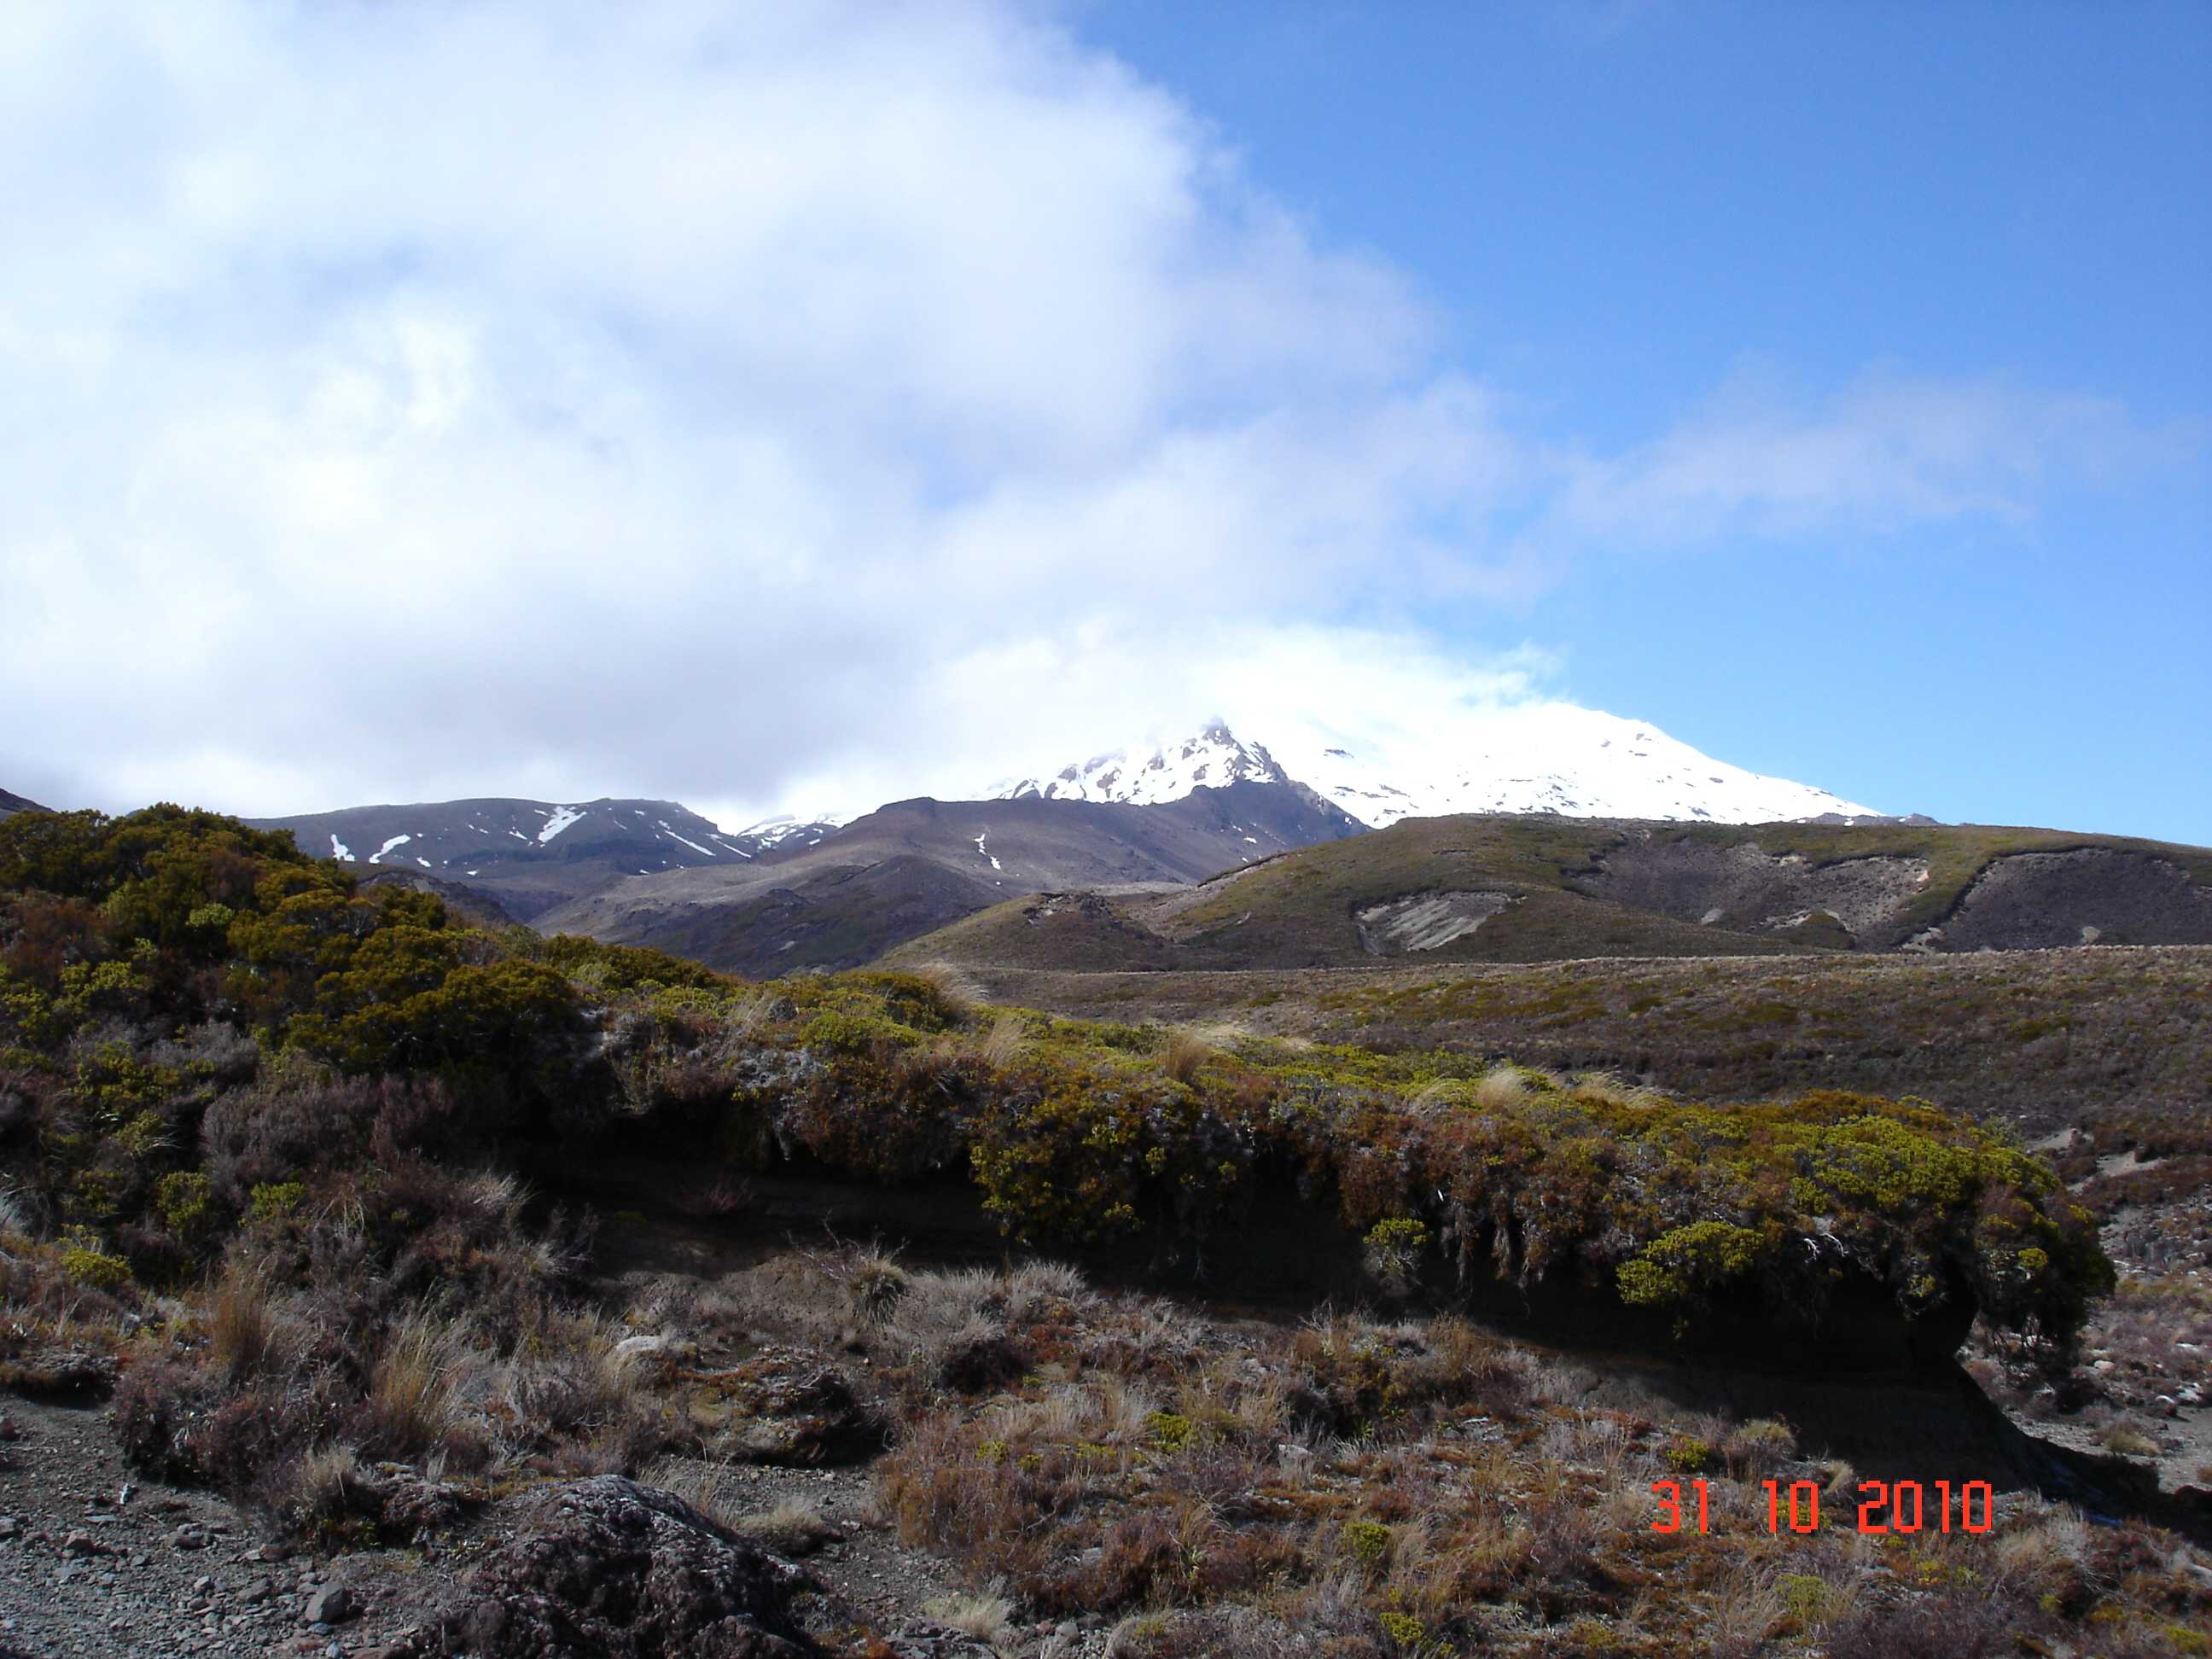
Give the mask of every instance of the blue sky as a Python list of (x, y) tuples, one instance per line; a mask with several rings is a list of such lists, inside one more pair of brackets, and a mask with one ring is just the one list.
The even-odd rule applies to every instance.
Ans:
[(2172, 454), (2031, 489), (2020, 520), (1815, 526), (1792, 537), (1703, 537), (1664, 553), (1588, 562), (1525, 602), (1460, 608), (1453, 635), (1486, 648), (1531, 639), (1561, 653), (1564, 694), (1652, 720), (1718, 755), (1899, 810), (2212, 841), (2212, 7), (2182, 5), (1498, 4), (1373, 7), (1238, 0), (1203, 7), (1102, 0), (1077, 12), (1083, 31), (1188, 97), (1242, 152), (1252, 174), (1298, 213), (1410, 270), (1443, 313), (1449, 354), (1522, 399), (1534, 422), (1601, 443), (1629, 443), (1692, 412), (1739, 373), (1774, 378), (1814, 400), (1878, 368), (2106, 398), (2174, 440)]
[(2203, 6), (1717, 5), (1683, 0), (1510, 0), (1475, 6), (836, 0), (403, 0), (374, 7), (85, 0), (21, 12), (0, 34), (0, 204), (40, 232), (0, 253), (0, 786), (62, 806), (181, 799), (260, 815), (467, 795), (674, 798), (726, 821), (976, 789), (1220, 714), (1261, 743), (1299, 733), (1412, 760), (1468, 744), (1501, 708), (1564, 700), (1649, 721), (1718, 758), (1890, 809), (2212, 842), (2211, 611), (2212, 10)]

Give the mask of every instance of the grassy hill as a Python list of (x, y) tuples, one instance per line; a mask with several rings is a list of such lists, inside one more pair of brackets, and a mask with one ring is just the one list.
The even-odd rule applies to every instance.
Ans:
[(1603, 1069), (1700, 1098), (1754, 1099), (1820, 1085), (1923, 1096), (1948, 1109), (2009, 1121), (2033, 1134), (2072, 1123), (2201, 1121), (2212, 1060), (2212, 1027), (2194, 1013), (2212, 1002), (2212, 947), (2176, 946), (1938, 955), (1846, 955), (1656, 960), (1594, 959), (1540, 964), (1379, 965), (1357, 969), (1092, 973), (1017, 968), (963, 969), (990, 998), (1079, 1018), (1238, 1030), (1265, 1036), (1396, 1050), (1436, 1048), (1565, 1070)]
[(1092, 970), (1345, 967), (1394, 958), (1432, 962), (1534, 962), (1602, 957), (1812, 955), (1914, 947), (1936, 951), (2101, 943), (2212, 944), (2212, 852), (2118, 837), (1978, 825), (1716, 825), (1490, 816), (1407, 821), (1368, 836), (1289, 853), (1173, 895), (1062, 895), (1006, 902), (901, 948), (890, 960)]

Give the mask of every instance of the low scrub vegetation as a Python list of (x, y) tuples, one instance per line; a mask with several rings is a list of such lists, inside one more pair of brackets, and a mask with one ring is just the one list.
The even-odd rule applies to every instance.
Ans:
[[(2153, 1591), (2112, 1589), (2130, 1571), (2195, 1618), (2133, 1532), (2094, 1540), (2088, 1567), (2033, 1561), (2002, 1586), (1942, 1545), (1884, 1558), (1835, 1534), (1760, 1548), (1652, 1533), (1648, 1481), (1688, 1471), (1736, 1486), (1808, 1468), (1784, 1424), (1666, 1424), (1576, 1406), (1557, 1371), (1445, 1311), (1496, 1292), (1694, 1342), (1738, 1324), (1815, 1331), (1840, 1309), (1893, 1333), (1987, 1327), (2038, 1363), (2063, 1364), (2112, 1271), (2058, 1175), (2008, 1139), (1909, 1098), (1817, 1091), (1763, 1104), (1705, 1105), (1593, 1073), (1562, 1074), (1475, 1055), (1188, 1032), (986, 1007), (954, 976), (865, 973), (742, 986), (657, 953), (463, 930), (426, 895), (360, 892), (346, 872), (228, 819), (164, 807), (129, 817), (17, 815), (0, 832), (0, 1385), (60, 1395), (112, 1389), (116, 1436), (140, 1468), (222, 1489), (324, 1540), (409, 1541), (521, 1482), (574, 1473), (696, 1468), (710, 1510), (728, 1458), (880, 1462), (884, 1520), (971, 1572), (957, 1624), (987, 1637), (1007, 1619), (1102, 1609), (1127, 1615), (1116, 1652), (1255, 1652), (1291, 1626), (1328, 1634), (1345, 1659), (1538, 1638), (1555, 1651), (1658, 1651), (1708, 1628), (1717, 1652), (1795, 1635), (1877, 1652), (1925, 1614), (1967, 1629), (1991, 1601), (2058, 1631), (2106, 1607), (2132, 1631)], [(1346, 1314), (1225, 1333), (1160, 1301), (1103, 1295), (1064, 1265), (933, 1272), (884, 1249), (836, 1244), (783, 1262), (798, 1307), (717, 1309), (702, 1294), (606, 1301), (589, 1276), (599, 1224), (561, 1184), (613, 1152), (677, 1157), (698, 1180), (706, 1223), (742, 1224), (750, 1183), (780, 1174), (954, 1195), (1006, 1240), (1188, 1277), (1285, 1214), (1405, 1318)], [(794, 1550), (821, 1530), (801, 1512), (732, 1517)], [(867, 1357), (865, 1378), (840, 1375), (831, 1350)]]

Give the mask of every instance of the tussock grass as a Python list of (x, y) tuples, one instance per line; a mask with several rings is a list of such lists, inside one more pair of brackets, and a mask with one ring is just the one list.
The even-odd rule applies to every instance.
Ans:
[(987, 1000), (982, 988), (969, 973), (954, 964), (940, 961), (925, 963), (911, 971), (932, 988), (945, 1017), (963, 1024), (975, 1018)]
[(264, 1279), (253, 1272), (234, 1266), (216, 1285), (208, 1310), (210, 1357), (221, 1375), (233, 1387), (288, 1369), (296, 1346)]
[(1171, 1081), (1188, 1085), (1194, 1084), (1205, 1066), (1216, 1058), (1217, 1052), (1212, 1045), (1194, 1033), (1187, 1030), (1176, 1032), (1165, 1044), (1161, 1054), (1161, 1069)]
[(1522, 1067), (1504, 1063), (1485, 1073), (1473, 1086), (1474, 1103), (1481, 1109), (1490, 1111), (1510, 1110), (1528, 1103), (1534, 1091)]
[(978, 1641), (995, 1644), (1006, 1639), (1013, 1611), (1012, 1604), (1001, 1596), (961, 1593), (925, 1602), (922, 1611), (932, 1620)]
[(450, 1424), (459, 1359), (453, 1330), (433, 1316), (419, 1314), (404, 1320), (390, 1336), (373, 1370), (366, 1414), (370, 1437), (378, 1451), (403, 1460), (418, 1457), (441, 1441)]
[(1004, 1070), (1021, 1058), (1028, 1045), (1028, 1038), (1023, 1020), (1018, 1014), (1003, 1013), (994, 1020), (988, 1033), (976, 1048), (977, 1056), (994, 1070)]

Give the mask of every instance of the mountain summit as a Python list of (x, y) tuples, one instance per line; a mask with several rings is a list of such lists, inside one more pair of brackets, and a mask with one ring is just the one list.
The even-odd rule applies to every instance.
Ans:
[(1468, 720), (1449, 737), (1398, 748), (1343, 740), (1316, 730), (1294, 731), (1271, 749), (1240, 739), (1221, 720), (1210, 721), (1196, 736), (1137, 757), (1120, 750), (1066, 768), (1051, 776), (1003, 784), (991, 793), (999, 799), (1065, 799), (1147, 805), (1179, 799), (1198, 788), (1244, 781), (1302, 785), (1368, 827), (1381, 828), (1405, 818), (1469, 813), (1547, 813), (1569, 817), (1750, 823), (1808, 819), (1829, 813), (1856, 820), (1875, 811), (1814, 787), (1753, 773), (1710, 757), (1648, 724), (1561, 702), (1504, 708)]
[(1074, 799), (1137, 805), (1156, 805), (1182, 799), (1199, 787), (1225, 787), (1238, 781), (1277, 784), (1292, 781), (1265, 748), (1239, 741), (1222, 720), (1210, 720), (1196, 735), (1176, 744), (1160, 746), (1138, 759), (1127, 750), (1117, 750), (1070, 766), (1049, 777), (1002, 782), (987, 793), (994, 799)]

